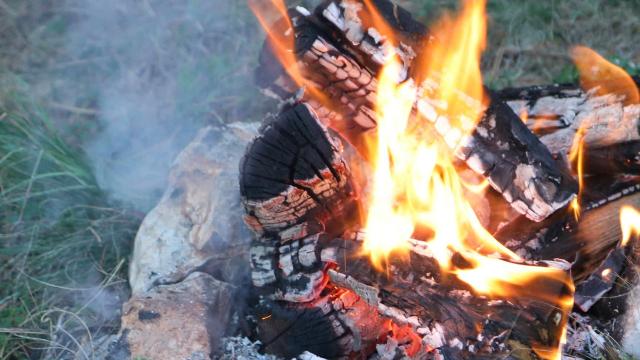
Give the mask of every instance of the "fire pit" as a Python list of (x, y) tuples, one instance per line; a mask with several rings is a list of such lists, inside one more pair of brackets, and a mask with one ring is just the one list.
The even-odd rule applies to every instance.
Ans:
[(312, 12), (300, 7), (288, 10), (280, 1), (252, 7), (268, 34), (257, 73), (257, 83), (267, 93), (283, 101), (279, 114), (267, 118), (240, 165), (240, 186), (247, 224), (256, 235), (251, 248), (252, 283), (260, 297), (255, 309), (258, 334), (265, 351), (290, 358), (307, 351), (326, 358), (560, 359), (563, 352), (578, 359), (593, 355), (600, 337), (623, 338), (622, 316), (625, 311), (625, 284), (634, 281), (635, 243), (630, 240), (640, 227), (638, 172), (640, 168), (640, 100), (636, 80), (589, 49), (577, 46), (571, 53), (581, 73), (581, 86), (555, 85), (493, 91), (483, 88), (479, 65), (486, 32), (484, 1), (465, 2), (458, 15), (438, 21), (429, 31), (412, 19), (408, 12), (386, 0), (327, 0)]

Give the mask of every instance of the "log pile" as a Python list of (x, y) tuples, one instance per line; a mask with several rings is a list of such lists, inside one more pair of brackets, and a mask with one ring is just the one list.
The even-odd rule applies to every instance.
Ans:
[[(375, 269), (363, 254), (358, 189), (364, 188), (350, 172), (357, 166), (348, 161), (345, 147), (358, 149), (377, 124), (373, 109), (377, 85), (376, 77), (383, 60), (382, 31), (374, 27), (363, 2), (352, 0), (327, 0), (312, 13), (299, 7), (288, 12), (294, 29), (280, 28), (280, 32), (294, 34), (297, 65), (306, 81), (302, 91), (279, 62), (267, 42), (261, 55), (256, 83), (269, 94), (278, 97), (284, 104), (278, 115), (267, 118), (259, 135), (248, 148), (240, 168), (240, 188), (245, 210), (245, 222), (256, 234), (251, 253), (252, 280), (261, 302), (256, 306), (259, 335), (267, 351), (290, 357), (309, 351), (328, 358), (346, 357), (475, 359), (506, 358), (522, 359), (545, 358), (559, 345), (567, 319), (556, 303), (538, 294), (553, 294), (564, 302), (574, 296), (564, 277), (522, 286), (521, 298), (490, 299), (474, 293), (469, 286), (443, 274), (422, 240), (412, 241), (408, 258), (395, 258), (387, 264), (387, 273)], [(490, 105), (471, 136), (461, 137), (443, 116), (435, 116), (437, 105), (426, 101), (416, 103), (413, 110), (433, 123), (427, 133), (441, 138), (465, 167), (486, 178), (493, 189), (488, 194), (491, 218), (487, 227), (506, 246), (534, 265), (558, 268), (578, 282), (575, 299), (578, 309), (587, 313), (607, 291), (616, 291), (618, 278), (625, 277), (626, 249), (618, 246), (619, 231), (597, 232), (601, 218), (610, 223), (617, 218), (620, 198), (639, 200), (634, 195), (640, 188), (635, 177), (640, 168), (640, 105), (626, 104), (613, 96), (596, 96), (575, 86), (552, 86), (492, 91)], [(407, 79), (411, 78), (422, 41), (436, 41), (406, 11), (386, 0), (371, 1), (403, 40), (398, 52)], [(585, 212), (578, 222), (566, 208), (579, 191), (571, 170), (569, 155), (574, 139), (579, 131), (585, 143), (585, 173), (591, 175), (580, 198)], [(463, 256), (454, 255), (455, 267), (468, 267)]]

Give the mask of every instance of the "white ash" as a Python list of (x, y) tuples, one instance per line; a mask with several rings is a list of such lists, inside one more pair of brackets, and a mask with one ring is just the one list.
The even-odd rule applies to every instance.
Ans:
[(253, 342), (245, 337), (226, 337), (222, 339), (221, 360), (283, 360), (275, 355), (266, 354), (262, 354), (258, 351), (261, 344), (260, 341)]

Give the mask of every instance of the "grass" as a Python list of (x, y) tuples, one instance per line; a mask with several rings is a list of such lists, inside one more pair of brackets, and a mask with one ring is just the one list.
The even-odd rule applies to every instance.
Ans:
[(81, 152), (68, 146), (55, 134), (47, 120), (37, 113), (29, 112), (29, 119), (18, 113), (0, 113), (0, 265), (0, 344), (0, 359), (43, 357), (49, 359), (60, 358), (81, 348), (79, 344), (102, 332), (113, 332), (118, 323), (117, 312), (119, 304), (114, 298), (126, 296), (126, 260), (139, 219), (124, 209), (111, 206), (97, 186), (91, 170)]
[[(158, 114), (169, 113), (173, 116), (149, 121), (148, 127), (187, 123), (202, 124), (239, 120), (258, 120), (273, 105), (260, 96), (252, 83), (252, 73), (263, 36), (243, 1), (189, 0), (163, 12), (158, 2), (142, 1), (128, 7), (125, 1), (110, 1), (116, 14), (125, 10), (134, 14), (133, 19), (146, 26), (132, 28), (130, 23), (100, 23), (102, 18), (82, 0), (0, 0), (0, 360), (35, 358), (55, 359), (72, 357), (77, 353), (91, 359), (91, 339), (117, 330), (120, 304), (127, 296), (126, 271), (133, 237), (142, 215), (130, 210), (130, 204), (114, 201), (96, 176), (96, 165), (85, 150), (98, 140), (110, 120), (101, 101), (104, 89), (118, 76), (134, 74), (141, 93), (155, 84), (170, 85), (172, 92), (158, 94)], [(485, 83), (495, 88), (577, 80), (577, 74), (566, 54), (571, 45), (585, 43), (635, 74), (640, 74), (640, 48), (636, 43), (640, 28), (640, 0), (567, 0), (533, 1), (488, 0), (489, 42), (483, 61)], [(455, 8), (457, 0), (397, 0), (425, 22), (433, 21), (443, 10)], [(149, 57), (141, 61), (129, 40), (139, 39)], [(81, 26), (88, 26), (86, 31), (73, 35)]]
[[(490, 87), (523, 86), (556, 82), (563, 83), (576, 81), (578, 75), (568, 55), (568, 50), (575, 45), (589, 46), (611, 60), (621, 65), (634, 76), (640, 73), (640, 49), (635, 39), (640, 31), (640, 0), (563, 0), (529, 1), (487, 0), (487, 10), (489, 23), (487, 47), (483, 59), (484, 80)], [(458, 0), (427, 0), (425, 1), (406, 1), (414, 9), (414, 13), (426, 23), (438, 18), (444, 9), (456, 9)]]

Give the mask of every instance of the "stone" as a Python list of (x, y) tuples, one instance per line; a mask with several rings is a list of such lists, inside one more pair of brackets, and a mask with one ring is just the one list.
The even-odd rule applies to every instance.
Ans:
[(133, 296), (123, 307), (121, 335), (119, 342), (125, 344), (120, 346), (127, 348), (132, 359), (177, 360), (199, 360), (210, 359), (212, 354), (221, 347), (220, 339), (226, 334), (231, 315), (234, 301), (234, 290), (232, 285), (219, 281), (207, 273), (195, 272), (180, 282), (175, 284), (157, 286), (143, 294)]
[(247, 272), (248, 250), (251, 234), (243, 224), (238, 185), (238, 165), (248, 143), (255, 135), (259, 126), (255, 123), (234, 123), (223, 126), (202, 128), (194, 139), (176, 158), (171, 169), (167, 188), (157, 206), (146, 215), (137, 234), (129, 272), (129, 279), (133, 295), (141, 295), (158, 285), (175, 283), (185, 278), (192, 272), (198, 270), (211, 270), (218, 279), (229, 282), (235, 282)]

